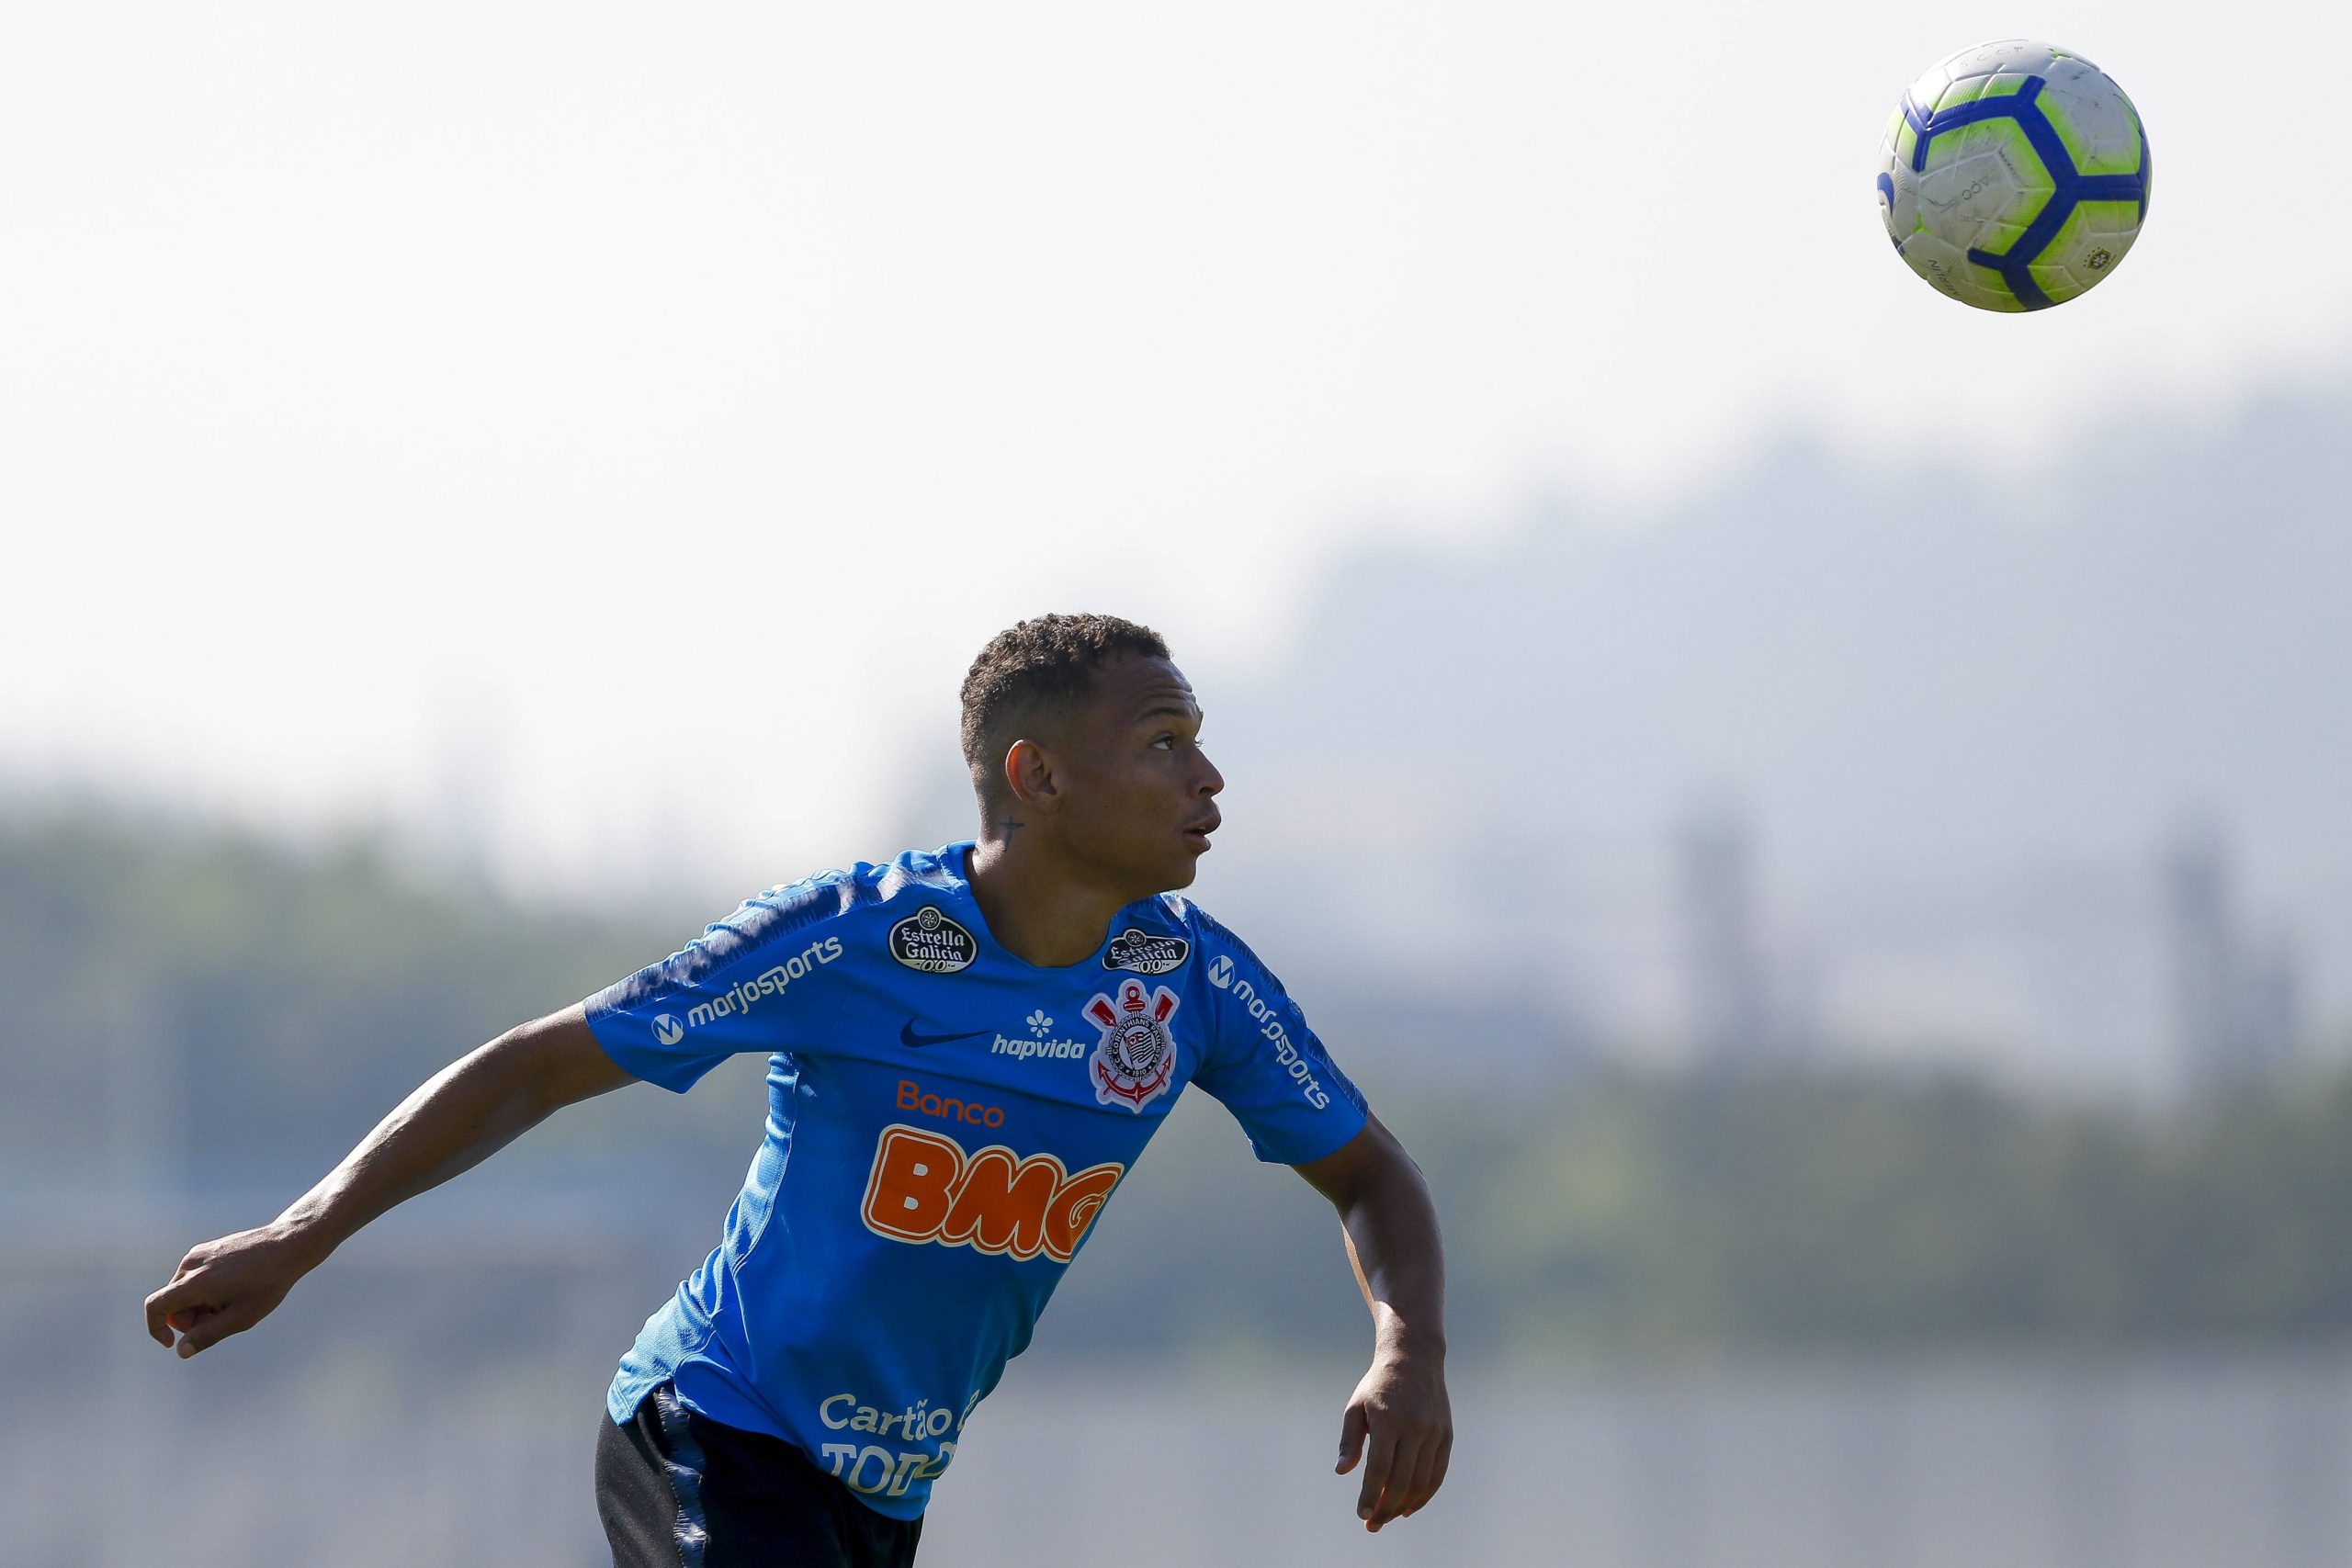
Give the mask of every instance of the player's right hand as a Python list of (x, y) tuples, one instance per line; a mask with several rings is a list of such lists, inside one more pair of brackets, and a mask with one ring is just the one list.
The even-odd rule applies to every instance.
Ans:
[(159, 1344), (175, 1348), (181, 1359), (190, 1357), (221, 1339), (253, 1326), (276, 1307), (317, 1259), (277, 1225), (267, 1225), (202, 1243), (186, 1254), (169, 1283), (145, 1299), (147, 1331)]

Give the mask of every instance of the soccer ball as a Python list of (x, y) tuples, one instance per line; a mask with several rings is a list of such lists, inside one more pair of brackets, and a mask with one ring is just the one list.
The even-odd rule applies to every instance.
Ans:
[(1972, 46), (1940, 61), (1913, 84), (1890, 121), (1876, 184), (1889, 238), (1912, 270), (1950, 297), (1982, 310), (2036, 310), (2075, 299), (2109, 275), (2127, 254), (2144, 220), (2152, 179), (2148, 146), (2137, 111), (2119, 85), (2088, 61), (2032, 40), (2008, 39)]

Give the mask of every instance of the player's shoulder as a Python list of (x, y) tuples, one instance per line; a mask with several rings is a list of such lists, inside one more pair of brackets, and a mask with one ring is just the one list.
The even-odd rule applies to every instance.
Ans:
[(842, 927), (868, 918), (898, 918), (926, 900), (942, 901), (967, 896), (960, 874), (963, 844), (934, 851), (909, 850), (884, 863), (860, 861), (769, 887), (746, 898), (728, 918), (712, 925), (696, 943), (713, 961), (723, 962), (744, 949), (766, 946), (788, 938), (838, 934)]
[(1247, 949), (1236, 934), (1204, 908), (1181, 892), (1164, 892), (1133, 908), (1157, 916), (1169, 927), (1209, 949)]
[(1144, 924), (1157, 925), (1187, 944), (1215, 985), (1220, 976), (1231, 976), (1234, 964), (1243, 965), (1243, 972), (1265, 973), (1263, 962), (1237, 933), (1186, 895), (1167, 891), (1129, 908), (1145, 916)]

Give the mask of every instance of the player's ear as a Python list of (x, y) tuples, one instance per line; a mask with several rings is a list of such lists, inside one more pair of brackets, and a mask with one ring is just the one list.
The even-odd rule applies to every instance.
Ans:
[(1003, 767), (1004, 781), (1013, 798), (1028, 808), (1051, 811), (1059, 807), (1059, 791), (1053, 759), (1039, 742), (1023, 738), (1013, 742), (1006, 753)]

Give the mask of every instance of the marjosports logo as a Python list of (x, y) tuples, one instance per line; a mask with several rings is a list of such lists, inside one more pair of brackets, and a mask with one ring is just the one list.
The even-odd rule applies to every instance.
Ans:
[(1117, 987), (1116, 1004), (1110, 996), (1097, 995), (1085, 1006), (1084, 1013), (1102, 1029), (1102, 1035), (1089, 1062), (1089, 1072), (1100, 1104), (1120, 1104), (1138, 1113), (1147, 1102), (1165, 1092), (1172, 1079), (1177, 1049), (1168, 1024), (1180, 1001), (1168, 987), (1155, 987), (1148, 996), (1139, 980), (1125, 980)]
[(876, 1235), (911, 1245), (967, 1246), (985, 1253), (1030, 1259), (1042, 1254), (1067, 1264), (1125, 1168), (1117, 1163), (1100, 1164), (1071, 1174), (1051, 1153), (1020, 1157), (1002, 1145), (989, 1145), (969, 1156), (956, 1139), (944, 1134), (893, 1123), (880, 1134), (861, 1212), (865, 1224)]
[(1230, 956), (1220, 954), (1212, 961), (1208, 967), (1207, 976), (1212, 984), (1221, 989), (1228, 988), (1232, 983), (1234, 972), (1233, 963)]
[[(775, 964), (752, 979), (735, 984), (724, 994), (692, 1006), (685, 1016), (685, 1029), (698, 1028), (717, 1018), (747, 1012), (764, 997), (783, 995), (789, 985), (820, 966), (840, 959), (843, 950), (839, 937), (827, 936), (782, 964)], [(657, 1038), (665, 1045), (674, 1044), (683, 1034), (674, 1017), (663, 1013), (653, 1021)]]
[(1275, 1046), (1278, 1062), (1298, 1086), (1305, 1099), (1317, 1111), (1329, 1107), (1329, 1095), (1314, 1077), (1312, 1066), (1289, 1034), (1274, 1006), (1245, 978), (1233, 981), (1231, 988), (1235, 1000), (1245, 1008), (1250, 1019), (1260, 1026), (1262, 1036)]
[(927, 905), (892, 928), (888, 940), (889, 952), (899, 963), (922, 972), (941, 974), (959, 972), (972, 964), (978, 953), (972, 933), (935, 907)]
[(1112, 939), (1101, 961), (1104, 969), (1124, 970), (1155, 976), (1171, 972), (1183, 964), (1190, 954), (1190, 942), (1179, 936), (1155, 934), (1131, 926)]

